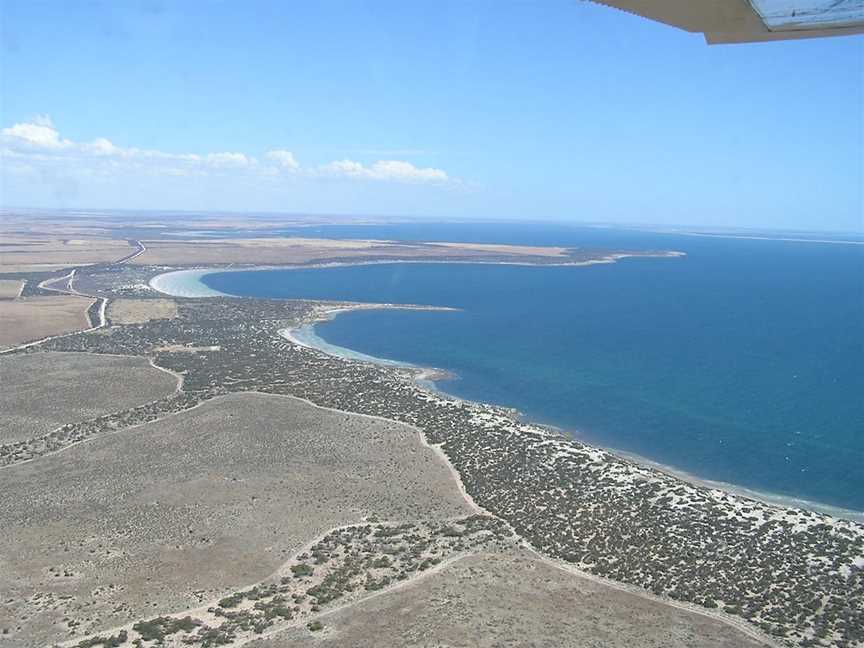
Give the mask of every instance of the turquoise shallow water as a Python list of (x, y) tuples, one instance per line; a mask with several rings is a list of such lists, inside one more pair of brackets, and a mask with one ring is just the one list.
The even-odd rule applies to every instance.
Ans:
[(364, 311), (344, 314), (315, 328), (325, 341), (373, 356), (453, 370), (459, 379), (438, 384), (441, 389), (462, 397), (516, 407), (533, 420), (556, 425), (591, 443), (630, 452), (706, 479), (727, 482), (755, 490), (864, 512), (864, 246), (713, 238), (559, 227), (426, 225), (318, 229), (315, 235), (676, 249), (689, 255), (679, 259), (628, 259), (613, 265), (582, 267), (532, 267), (443, 264), (392, 264), (336, 268), (215, 273), (204, 277), (205, 285), (228, 294), (265, 297), (294, 297), (418, 303), (459, 307), (459, 312)]

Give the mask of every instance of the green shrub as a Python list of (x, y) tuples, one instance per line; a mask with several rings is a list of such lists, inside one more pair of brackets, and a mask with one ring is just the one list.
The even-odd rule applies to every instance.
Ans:
[(300, 563), (291, 567), (291, 571), (296, 578), (300, 578), (309, 576), (313, 575), (314, 571), (313, 567), (309, 565), (304, 563)]
[(228, 609), (229, 608), (233, 608), (240, 604), (244, 599), (244, 595), (238, 592), (230, 595), (221, 599), (218, 603), (220, 607)]

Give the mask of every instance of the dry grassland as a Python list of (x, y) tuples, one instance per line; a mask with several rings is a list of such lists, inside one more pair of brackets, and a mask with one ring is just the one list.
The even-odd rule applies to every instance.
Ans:
[(21, 299), (0, 301), (0, 349), (14, 346), (46, 337), (89, 328), (86, 312), (94, 300), (86, 297), (71, 295), (44, 296), (42, 297), (30, 297)]
[(43, 352), (23, 355), (0, 356), (0, 385), (13, 387), (0, 390), (0, 410), (3, 414), (0, 424), (0, 444), (34, 438), (45, 434), (66, 423), (82, 421), (94, 417), (143, 404), (171, 394), (176, 389), (177, 379), (171, 375), (150, 365), (145, 358), (112, 356), (78, 353)]
[(393, 648), (429, 646), (488, 648), (504, 646), (566, 648), (753, 648), (764, 645), (720, 621), (618, 590), (566, 572), (526, 555), (485, 554), (465, 558), (428, 577), (321, 618), (324, 628), (314, 633), (303, 626), (248, 644), (248, 648)]
[(407, 426), (316, 408), (293, 398), (250, 393), (223, 397), (167, 419), (101, 437), (59, 453), (0, 470), (0, 592), (0, 632), (7, 627), (10, 645), (28, 648), (70, 638), (70, 620), (80, 636), (158, 614), (191, 608), (265, 578), (305, 544), (332, 527), (359, 522), (368, 514), (386, 520), (456, 517), (470, 513), (447, 466)]
[(117, 299), (110, 303), (108, 309), (108, 317), (115, 324), (136, 324), (158, 319), (174, 319), (177, 315), (177, 306), (175, 302), (167, 299)]

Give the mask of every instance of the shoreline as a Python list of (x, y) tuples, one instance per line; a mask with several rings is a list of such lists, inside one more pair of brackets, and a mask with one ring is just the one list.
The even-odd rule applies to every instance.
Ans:
[[(571, 430), (525, 418), (519, 411), (506, 406), (482, 402), (499, 410), (514, 413), (519, 420), (560, 436), (609, 453), (621, 460), (658, 471), (697, 487), (752, 500), (772, 506), (809, 511), (857, 523), (864, 523), (864, 512), (791, 496), (756, 490), (734, 483), (702, 478), (686, 471), (624, 450), (583, 440), (578, 434), (578, 430)], [(389, 304), (368, 304), (360, 302), (322, 308), (316, 317), (300, 326), (281, 329), (279, 334), (293, 344), (318, 351), (332, 357), (384, 366), (410, 373), (414, 382), (423, 390), (458, 401), (468, 403), (474, 402), (441, 389), (435, 382), (456, 379), (456, 375), (446, 370), (415, 365), (406, 362), (371, 356), (352, 349), (331, 344), (315, 333), (315, 324), (333, 319), (342, 313), (360, 310), (405, 310), (452, 311), (457, 309), (433, 306)], [(403, 263), (401, 260), (358, 264), (346, 263), (315, 266), (268, 266), (184, 269), (167, 271), (153, 277), (147, 284), (154, 290), (175, 297), (221, 297), (244, 298), (214, 290), (206, 286), (200, 279), (207, 274), (256, 270), (317, 268), (386, 263)], [(597, 263), (615, 263), (612, 261), (587, 262), (568, 265), (591, 265)], [(535, 265), (531, 264), (507, 264), (512, 265)]]
[(316, 318), (299, 326), (280, 329), (279, 333), (282, 337), (299, 346), (319, 351), (333, 357), (384, 366), (409, 372), (417, 385), (423, 389), (452, 398), (457, 398), (438, 387), (435, 381), (454, 380), (457, 376), (447, 370), (416, 365), (407, 362), (376, 357), (345, 347), (331, 344), (316, 334), (315, 327), (318, 323), (330, 321), (340, 314), (360, 310), (411, 310), (452, 312), (458, 309), (440, 307), (388, 304), (358, 304), (354, 306), (348, 305), (322, 309)]
[[(174, 297), (230, 297), (231, 295), (214, 290), (206, 286), (200, 279), (204, 276), (221, 270), (216, 270), (205, 268), (194, 268), (179, 270), (170, 270), (156, 275), (148, 281), (148, 286), (153, 290)], [(224, 271), (231, 271), (227, 267)]]
[[(632, 452), (586, 440), (578, 435), (578, 430), (572, 430), (530, 419), (517, 410), (500, 404), (483, 402), (479, 404), (491, 405), (499, 409), (515, 412), (520, 421), (548, 430), (553, 433), (605, 451), (622, 460), (653, 469), (696, 486), (718, 491), (788, 509), (802, 509), (864, 524), (864, 512), (786, 495), (756, 490), (735, 483), (708, 479)], [(474, 402), (440, 388), (435, 382), (435, 375), (439, 381), (457, 377), (446, 370), (420, 367), (409, 363), (375, 357), (344, 347), (333, 345), (314, 333), (315, 323), (330, 320), (342, 313), (358, 309), (346, 308), (337, 308), (330, 311), (332, 316), (291, 329), (283, 329), (279, 333), (293, 343), (322, 352), (337, 358), (366, 362), (402, 369), (416, 370), (420, 374), (414, 379), (419, 386), (460, 402)], [(308, 330), (308, 336), (303, 334), (298, 339), (296, 332), (304, 329)], [(438, 375), (444, 373), (443, 378)]]

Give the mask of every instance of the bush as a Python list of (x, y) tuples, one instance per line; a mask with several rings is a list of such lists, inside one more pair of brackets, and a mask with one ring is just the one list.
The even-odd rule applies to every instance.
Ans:
[(227, 609), (236, 607), (238, 605), (243, 601), (244, 597), (242, 593), (235, 593), (221, 599), (218, 603), (219, 606)]
[[(201, 622), (188, 616), (178, 619), (170, 617), (158, 617), (145, 621), (141, 621), (133, 625), (132, 629), (140, 634), (142, 640), (146, 641), (161, 640), (167, 635), (173, 634), (181, 631), (190, 632), (202, 624)], [(124, 639), (114, 646), (118, 645), (127, 639)]]
[(117, 648), (127, 641), (128, 637), (128, 634), (124, 629), (117, 634), (107, 637), (103, 637), (100, 635), (87, 639), (83, 640), (76, 644), (76, 648), (91, 648), (96, 646), (100, 646), (106, 648)]
[(314, 571), (313, 567), (309, 565), (304, 563), (299, 563), (301, 564), (295, 565), (290, 568), (295, 578), (300, 578), (309, 576), (313, 575)]
[(324, 626), (322, 622), (317, 620), (315, 620), (307, 624), (307, 629), (313, 632), (317, 632), (323, 630)]

